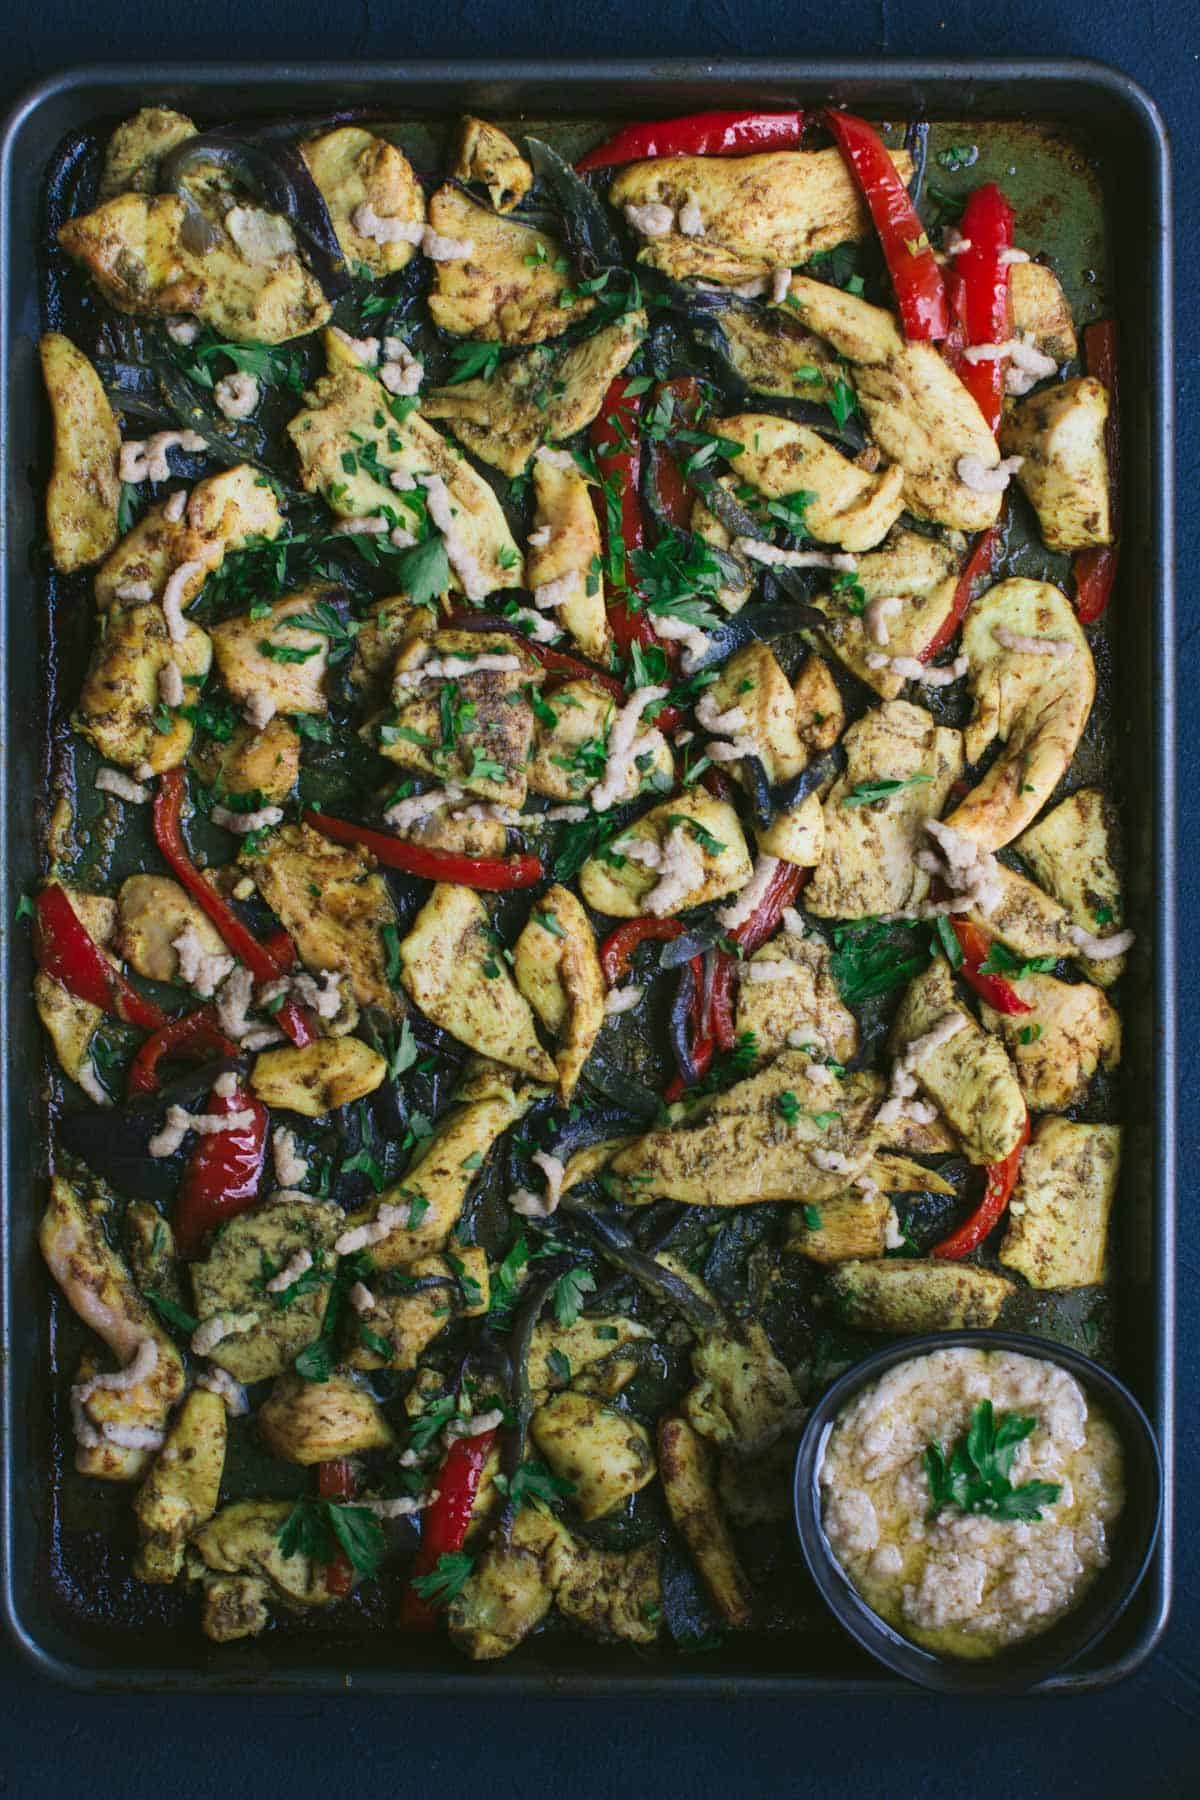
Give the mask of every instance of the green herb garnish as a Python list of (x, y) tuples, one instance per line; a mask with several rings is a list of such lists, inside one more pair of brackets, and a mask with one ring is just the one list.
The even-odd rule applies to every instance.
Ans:
[(557, 1322), (565, 1328), (574, 1324), (582, 1311), (585, 1295), (595, 1291), (596, 1285), (595, 1277), (589, 1269), (578, 1267), (569, 1270), (556, 1281), (552, 1290), (552, 1301)]
[(930, 783), (932, 779), (929, 773), (920, 772), (904, 778), (882, 778), (860, 782), (847, 794), (842, 797), (841, 805), (845, 807), (864, 805), (887, 799), (898, 792)]
[(373, 1512), (365, 1507), (305, 1498), (299, 1501), (276, 1534), (284, 1558), (299, 1554), (326, 1565), (335, 1562), (340, 1548), (357, 1572), (369, 1577), (375, 1575), (386, 1546), (384, 1533)]
[(985, 1513), (1006, 1521), (1041, 1520), (1041, 1508), (1058, 1500), (1062, 1485), (1033, 1480), (1014, 1489), (1009, 1479), (1018, 1444), (1030, 1436), (1038, 1424), (1036, 1417), (1009, 1412), (995, 1415), (991, 1400), (982, 1400), (972, 1411), (967, 1432), (958, 1439), (948, 1457), (944, 1445), (930, 1443), (922, 1458), (930, 1489), (929, 1519), (935, 1518), (949, 1505), (967, 1513)]
[(467, 1552), (444, 1552), (439, 1557), (434, 1569), (428, 1575), (412, 1577), (412, 1587), (428, 1605), (436, 1610), (443, 1610), (461, 1591), (474, 1568), (474, 1557)]
[(498, 343), (467, 343), (454, 345), (450, 353), (450, 372), (446, 377), (444, 385), (455, 385), (474, 378), (480, 378), (485, 381), (492, 381), (499, 365), (501, 351)]
[(1018, 980), (1031, 973), (1044, 973), (1055, 969), (1057, 960), (1053, 955), (1026, 959), (1013, 952), (997, 938), (990, 945), (987, 955), (979, 966), (980, 973), (1001, 975), (1013, 980)]

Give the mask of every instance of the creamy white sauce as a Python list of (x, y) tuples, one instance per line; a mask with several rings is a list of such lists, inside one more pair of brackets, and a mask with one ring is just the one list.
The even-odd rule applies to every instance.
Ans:
[(808, 1150), (808, 1160), (822, 1172), (840, 1174), (849, 1174), (854, 1165), (853, 1160), (841, 1153), (816, 1146)]
[(367, 1500), (359, 1503), (375, 1514), (380, 1519), (387, 1520), (414, 1515), (427, 1508), (439, 1495), (435, 1492), (414, 1496), (404, 1496), (391, 1499)]
[(974, 911), (987, 917), (1003, 899), (1004, 887), (1001, 868), (994, 854), (942, 821), (926, 819), (925, 830), (938, 846), (938, 853), (927, 850), (919, 851), (915, 859), (919, 867), (940, 877), (952, 894), (949, 900), (929, 903), (921, 910), (928, 913)]
[(228, 1414), (235, 1417), (246, 1416), (250, 1410), (249, 1400), (245, 1388), (225, 1370), (215, 1365), (204, 1370), (197, 1378), (197, 1386), (213, 1393), (222, 1399)]
[(992, 626), (992, 637), (1004, 648), (1015, 653), (1062, 658), (1074, 655), (1077, 645), (1073, 640), (1031, 635), (1018, 632), (1003, 624)]
[(235, 813), (221, 805), (214, 805), (209, 812), (212, 822), (236, 835), (246, 835), (281, 823), (284, 815), (280, 807), (271, 805), (246, 813)]
[(75, 1076), (76, 1083), (97, 1106), (112, 1106), (114, 1101), (100, 1081), (93, 1063), (87, 1058), (81, 1062)]
[(646, 989), (633, 983), (622, 987), (609, 989), (604, 998), (604, 1011), (606, 1016), (614, 1016), (622, 1014), (636, 1007), (640, 1002)]
[(570, 603), (582, 594), (584, 586), (583, 574), (578, 570), (573, 569), (552, 580), (537, 585), (532, 591), (534, 606), (541, 611), (552, 610)]
[(1102, 938), (1097, 937), (1077, 925), (1070, 925), (1067, 930), (1070, 940), (1086, 959), (1096, 961), (1106, 960), (1125, 954), (1137, 940), (1132, 930), (1123, 930)]
[(764, 959), (751, 959), (741, 966), (740, 975), (741, 979), (752, 984), (770, 983), (793, 978), (799, 973), (799, 965), (788, 959)]
[[(1108, 1535), (1124, 1504), (1123, 1456), (1117, 1434), (1070, 1374), (1050, 1361), (1011, 1352), (952, 1347), (899, 1364), (852, 1401), (833, 1426), (819, 1471), (823, 1526), (832, 1552), (867, 1603), (897, 1631), (944, 1654), (979, 1659), (1045, 1630), (1076, 1604), (1109, 1558)], [(1041, 1519), (1015, 1521), (947, 1506), (931, 1520), (929, 1483), (922, 1459), (930, 1443), (947, 1452), (968, 1428), (972, 1413), (982, 1400), (990, 1400), (997, 1414), (1011, 1412), (1037, 1419), (1033, 1433), (1018, 1445), (1009, 1479), (1015, 1487), (1036, 1479), (1059, 1487), (1057, 1499), (1041, 1504)]]
[(170, 1104), (164, 1125), (149, 1141), (147, 1147), (150, 1156), (157, 1159), (171, 1156), (178, 1150), (189, 1133), (203, 1136), (228, 1131), (248, 1130), (255, 1123), (255, 1113), (250, 1109), (221, 1114), (194, 1114), (177, 1104)]
[(386, 359), (379, 371), (379, 378), (386, 389), (394, 395), (414, 396), (419, 392), (424, 376), (424, 365), (414, 356), (402, 338), (390, 336), (384, 340), (383, 353)]
[(705, 877), (705, 864), (699, 847), (686, 826), (674, 826), (668, 834), (662, 846), (663, 853), (658, 882), (645, 897), (642, 903), (649, 915), (660, 917), (682, 909), (691, 902), (691, 897), (702, 888)]
[(624, 206), (624, 215), (630, 226), (642, 236), (654, 238), (668, 236), (675, 226), (675, 215), (670, 207), (660, 202), (649, 202), (644, 204), (628, 203)]
[(470, 239), (457, 239), (437, 233), (433, 228), (427, 226), (422, 233), (421, 248), (424, 255), (432, 261), (441, 262), (468, 259), (474, 252), (474, 242)]
[(237, 964), (231, 971), (220, 986), (217, 1001), (218, 1022), (225, 1033), (240, 1042), (252, 1028), (247, 1015), (253, 997), (254, 981), (249, 970)]
[(948, 1041), (965, 1028), (968, 1022), (962, 1012), (947, 1012), (924, 1034), (911, 1041), (893, 1062), (888, 1096), (875, 1114), (876, 1127), (891, 1126), (906, 1117), (918, 1119), (916, 1095), (918, 1088), (916, 1066), (922, 1058)]
[(418, 823), (444, 808), (459, 804), (465, 797), (464, 791), (453, 784), (410, 796), (395, 802), (383, 812), (383, 820), (392, 829), (401, 835)]
[(397, 1206), (384, 1202), (379, 1206), (375, 1219), (344, 1232), (335, 1240), (334, 1249), (339, 1256), (350, 1255), (383, 1241), (394, 1231), (408, 1224), (411, 1209), (409, 1205)]
[(217, 987), (225, 980), (235, 967), (235, 960), (232, 956), (208, 951), (193, 920), (188, 920), (181, 931), (172, 941), (172, 947), (177, 953), (179, 978), (202, 999), (211, 998)]
[(702, 237), (704, 232), (704, 219), (699, 204), (694, 195), (690, 194), (678, 213), (678, 230), (682, 235), (690, 237)]
[(261, 733), (277, 713), (277, 700), (271, 695), (261, 690), (252, 693), (244, 704), (244, 717), (256, 733)]
[(655, 632), (660, 639), (679, 642), (685, 646), (681, 666), (683, 674), (692, 674), (709, 651), (709, 637), (703, 629), (683, 619), (656, 613), (653, 620)]
[(430, 679), (459, 680), (468, 675), (492, 672), (517, 672), (524, 666), (519, 656), (505, 653), (460, 654), (451, 652), (442, 657), (431, 657), (413, 669), (401, 671), (395, 678), (396, 686), (415, 687)]
[(736, 929), (750, 918), (762, 902), (780, 865), (780, 858), (761, 852), (756, 858), (752, 874), (747, 884), (730, 904), (718, 910), (717, 917), (723, 927), (729, 931)]
[(285, 1267), (267, 1281), (265, 1292), (272, 1294), (281, 1294), (294, 1285), (313, 1265), (312, 1253), (306, 1248), (300, 1248), (291, 1257)]
[(177, 664), (173, 660), (169, 660), (160, 667), (157, 678), (158, 691), (160, 700), (169, 707), (175, 708), (184, 704), (185, 690), (182, 674)]
[(870, 601), (865, 610), (864, 619), (868, 636), (873, 643), (886, 647), (890, 640), (888, 620), (902, 612), (903, 602), (899, 596), (891, 595), (876, 598)]
[(1008, 486), (1011, 478), (1023, 465), (1025, 459), (1021, 456), (1010, 456), (989, 468), (977, 454), (967, 454), (957, 458), (956, 471), (959, 481), (974, 492), (982, 494), (1003, 493)]
[(785, 301), (790, 290), (792, 274), (790, 267), (779, 267), (772, 271), (770, 279), (770, 301), (776, 305), (782, 305)]
[(224, 227), (244, 258), (254, 265), (266, 265), (296, 252), (296, 241), (289, 221), (281, 215), (256, 208), (235, 206), (224, 214)]
[(786, 549), (764, 540), (743, 536), (735, 539), (733, 549), (763, 564), (799, 568), (827, 568), (842, 572), (853, 572), (858, 568), (857, 558), (850, 553)]
[(226, 418), (232, 421), (248, 418), (256, 409), (260, 400), (260, 388), (257, 378), (250, 373), (238, 371), (222, 378), (215, 384), (214, 399), (219, 409)]
[(561, 1196), (565, 1167), (561, 1159), (548, 1152), (539, 1150), (531, 1158), (533, 1165), (540, 1169), (546, 1180), (544, 1192), (538, 1195), (526, 1188), (519, 1189), (509, 1196), (509, 1204), (514, 1211), (523, 1216), (535, 1218), (548, 1218), (557, 1210)]
[(119, 477), (122, 482), (131, 485), (138, 485), (147, 480), (157, 484), (170, 478), (168, 452), (173, 448), (179, 448), (190, 453), (199, 453), (207, 448), (205, 439), (192, 430), (167, 430), (154, 434), (145, 441), (130, 440), (122, 443), (119, 456)]
[(87, 1402), (97, 1391), (127, 1392), (147, 1381), (157, 1367), (159, 1354), (157, 1340), (147, 1336), (139, 1341), (134, 1356), (124, 1368), (118, 1371), (98, 1374), (71, 1389), (72, 1402), (82, 1408), (86, 1407)]
[(555, 621), (533, 609), (517, 607), (508, 616), (528, 630), (528, 634), (533, 641), (547, 643), (553, 642), (562, 636), (562, 629)]
[(207, 1355), (228, 1337), (247, 1334), (256, 1328), (260, 1319), (259, 1312), (248, 1310), (240, 1313), (228, 1312), (217, 1313), (202, 1321), (192, 1335), (189, 1345), (194, 1355)]
[(624, 795), (636, 756), (665, 742), (659, 732), (651, 731), (638, 738), (638, 727), (642, 714), (649, 705), (668, 696), (669, 689), (657, 686), (647, 686), (635, 690), (613, 721), (607, 740), (605, 773), (590, 791), (589, 800), (593, 811), (606, 811)]
[(378, 361), (380, 349), (379, 337), (373, 335), (356, 338), (339, 326), (332, 326), (331, 331), (345, 347), (349, 349), (358, 361), (368, 367), (374, 367)]
[(188, 628), (182, 612), (184, 592), (194, 578), (206, 574), (205, 564), (198, 560), (190, 560), (176, 567), (169, 576), (162, 595), (161, 605), (170, 640), (175, 643), (186, 641)]
[(460, 581), (468, 600), (477, 601), (486, 597), (492, 590), (492, 583), (484, 573), (474, 553), (464, 540), (455, 523), (455, 511), (448, 488), (442, 476), (430, 475), (425, 485), (427, 507), (431, 521), (441, 533), (450, 565)]
[(925, 665), (917, 658), (902, 656), (887, 656), (883, 653), (875, 652), (867, 655), (865, 660), (868, 667), (874, 669), (885, 669), (905, 680), (913, 681), (921, 685), (932, 687), (946, 686), (961, 678), (968, 671), (969, 663), (965, 654), (961, 654), (947, 665)]
[(415, 247), (421, 243), (426, 229), (423, 221), (402, 219), (391, 215), (380, 215), (370, 202), (362, 202), (351, 214), (351, 226), (361, 236), (382, 245), (403, 241)]
[(290, 1128), (279, 1126), (274, 1129), (272, 1136), (272, 1150), (276, 1180), (281, 1188), (296, 1188), (306, 1178), (309, 1168), (308, 1161), (300, 1154), (295, 1134)]
[(103, 766), (97, 772), (94, 779), (94, 786), (98, 791), (110, 793), (133, 804), (145, 804), (150, 798), (149, 790), (123, 771)]

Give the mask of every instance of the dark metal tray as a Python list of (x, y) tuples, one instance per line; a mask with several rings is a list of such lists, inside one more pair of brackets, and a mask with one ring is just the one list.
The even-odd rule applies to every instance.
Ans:
[(893, 1694), (899, 1686), (833, 1630), (727, 1642), (704, 1658), (652, 1658), (560, 1638), (530, 1642), (504, 1664), (470, 1668), (441, 1644), (400, 1645), (382, 1617), (370, 1636), (296, 1627), (249, 1647), (216, 1649), (151, 1617), (143, 1632), (111, 1632), (96, 1611), (96, 1596), (74, 1595), (56, 1578), (52, 1495), (61, 1474), (49, 1407), (52, 1334), (46, 1331), (48, 1285), (35, 1244), (47, 1173), (39, 1029), (30, 999), (28, 946), (11, 932), (18, 896), (36, 879), (49, 712), (55, 675), (33, 555), (42, 533), (40, 471), (47, 461), (37, 350), (44, 172), (66, 134), (153, 102), (221, 116), (384, 107), (390, 117), (436, 118), (465, 108), (510, 117), (591, 119), (672, 114), (707, 106), (852, 104), (875, 116), (1030, 122), (1060, 130), (1100, 176), (1111, 240), (1121, 248), (1113, 270), (1114, 311), (1122, 323), (1125, 542), (1112, 639), (1112, 705), (1124, 776), (1128, 919), (1139, 935), (1126, 982), (1126, 1150), (1114, 1271), (1119, 1288), (1118, 1365), (1157, 1427), (1168, 1482), (1163, 1534), (1149, 1577), (1122, 1623), (1088, 1660), (1045, 1686), (1074, 1693), (1123, 1679), (1151, 1653), (1166, 1623), (1171, 1587), (1174, 1309), (1173, 389), (1169, 156), (1163, 124), (1151, 100), (1129, 79), (1096, 63), (819, 61), (815, 62), (423, 64), (110, 66), (66, 72), (31, 91), (8, 119), (0, 152), (0, 442), (6, 450), (0, 468), (0, 761), (7, 795), (0, 818), (0, 1250), (0, 1540), (5, 1621), (26, 1654), (43, 1673), (80, 1687), (374, 1691), (416, 1696)]

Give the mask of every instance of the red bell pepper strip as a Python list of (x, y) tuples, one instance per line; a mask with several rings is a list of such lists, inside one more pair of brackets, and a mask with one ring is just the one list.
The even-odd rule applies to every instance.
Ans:
[(720, 767), (714, 764), (705, 769), (700, 778), (700, 784), (716, 798), (732, 804), (735, 798), (736, 790), (733, 782)]
[(160, 1085), (159, 1066), (163, 1060), (177, 1059), (204, 1061), (217, 1057), (232, 1057), (239, 1054), (239, 1047), (221, 1031), (214, 1007), (205, 1006), (170, 1020), (142, 1043), (131, 1063), (127, 1079), (127, 1094), (132, 1095), (156, 1091)]
[[(667, 1091), (672, 1098), (701, 1080), (711, 1064), (714, 1048), (713, 1040), (706, 1032), (705, 955), (699, 954), (691, 958), (681, 978), (681, 986), (671, 1014), (671, 1039), (676, 1057), (678, 1073)], [(686, 997), (687, 1003), (687, 1017), (680, 1017), (680, 1010)]]
[(930, 1255), (941, 1260), (961, 1260), (983, 1242), (1004, 1214), (1017, 1181), (1024, 1149), (1030, 1139), (1030, 1119), (1027, 1111), (1022, 1132), (1014, 1149), (1004, 1161), (987, 1166), (984, 1195), (977, 1209), (954, 1233), (931, 1248)]
[(1082, 550), (1073, 560), (1076, 614), (1081, 624), (1090, 624), (1102, 615), (1109, 601), (1118, 563), (1120, 520), (1120, 423), (1115, 321), (1107, 320), (1088, 325), (1084, 332), (1084, 361), (1088, 372), (1102, 382), (1108, 391), (1109, 403), (1105, 434), (1110, 490), (1110, 512), (1114, 541), (1111, 545)]
[(717, 1048), (724, 1052), (731, 1050), (736, 1042), (734, 1018), (734, 982), (737, 960), (726, 952), (719, 952), (710, 998), (708, 1027)]
[(507, 891), (529, 887), (544, 878), (543, 862), (534, 855), (520, 855), (509, 858), (468, 856), (462, 853), (412, 844), (370, 828), (313, 811), (305, 811), (303, 821), (334, 842), (360, 846), (370, 851), (382, 865), (419, 878), (452, 883), (485, 891)]
[(964, 918), (951, 917), (950, 922), (963, 954), (963, 961), (959, 971), (976, 993), (995, 1010), (1007, 1016), (1015, 1016), (1032, 1012), (1032, 1006), (1020, 998), (1009, 981), (997, 974), (981, 972), (980, 966), (986, 959), (992, 942), (986, 932)]
[(470, 1437), (459, 1438), (451, 1445), (433, 1482), (438, 1497), (423, 1511), (421, 1540), (401, 1604), (399, 1622), (402, 1628), (428, 1630), (437, 1626), (436, 1612), (411, 1583), (434, 1572), (441, 1556), (462, 1550), (485, 1465), (498, 1435), (495, 1428)]
[(168, 1022), (165, 1012), (141, 996), (102, 954), (76, 913), (65, 890), (56, 883), (41, 890), (36, 899), (34, 946), (38, 967), (71, 994), (146, 1030), (156, 1030)]
[(610, 385), (601, 408), (591, 425), (589, 437), (603, 489), (596, 503), (605, 548), (604, 573), (609, 592), (607, 614), (620, 655), (628, 659), (634, 642), (646, 646), (656, 641), (653, 629), (644, 611), (635, 611), (618, 595), (629, 587), (628, 556), (644, 545), (645, 531), (639, 491), (641, 464), (641, 445), (637, 425), (642, 398), (628, 395), (629, 378), (617, 376)]
[(619, 926), (604, 940), (600, 950), (601, 967), (606, 981), (610, 987), (619, 985), (628, 974), (633, 953), (645, 941), (670, 941), (683, 934), (684, 927), (678, 919), (669, 917), (657, 918), (648, 916), (630, 920)]
[(919, 660), (925, 664), (948, 645), (958, 630), (971, 602), (974, 584), (989, 572), (1005, 514), (1002, 509), (1001, 518), (979, 535), (958, 580), (949, 614), (926, 646), (919, 653)]
[(807, 883), (812, 871), (781, 860), (762, 899), (749, 918), (729, 932), (730, 938), (741, 947), (744, 956), (749, 956), (771, 936), (780, 922), (783, 913), (794, 901), (801, 887)]
[[(653, 486), (658, 512), (662, 520), (676, 530), (689, 530), (695, 493), (683, 474), (676, 459), (663, 443), (655, 443), (648, 478)], [(666, 397), (672, 402), (672, 418), (689, 426), (695, 426), (703, 407), (703, 397), (699, 382), (694, 376), (682, 376), (656, 384), (652, 397), (656, 406)]]
[[(711, 1066), (716, 1046), (711, 1038), (695, 1037), (690, 1052), (697, 1081), (702, 1080)], [(677, 1072), (664, 1090), (663, 1101), (666, 1106), (679, 1101), (690, 1086), (682, 1072)]]
[[(740, 947), (743, 957), (749, 956), (770, 937), (778, 925), (785, 909), (792, 904), (800, 889), (810, 877), (811, 871), (781, 860), (763, 898), (749, 918), (729, 932), (729, 939)], [(710, 1003), (705, 1029), (720, 1050), (729, 1052), (735, 1045), (733, 990), (739, 958), (726, 951), (720, 951), (711, 992)]]
[(681, 155), (742, 155), (755, 152), (795, 148), (801, 142), (805, 115), (799, 111), (775, 113), (712, 110), (670, 119), (629, 125), (601, 145), (586, 153), (576, 166), (579, 173), (638, 160)]
[(264, 1166), (268, 1119), (268, 1109), (241, 1085), (229, 1097), (213, 1092), (208, 1099), (208, 1112), (219, 1115), (249, 1112), (253, 1115), (250, 1125), (208, 1133), (200, 1137), (189, 1159), (177, 1200), (173, 1224), (178, 1254), (188, 1260), (198, 1257), (204, 1236), (209, 1230), (247, 1210), (256, 1200)]
[[(963, 212), (961, 232), (971, 246), (954, 257), (953, 301), (962, 326), (964, 347), (1003, 343), (1009, 336), (1009, 266), (1001, 253), (1013, 245), (1013, 210), (996, 183), (988, 183), (971, 192)], [(978, 405), (993, 435), (998, 432), (1003, 411), (1005, 362), (1001, 360), (973, 363), (965, 359), (955, 359), (956, 372)]]
[[(357, 1482), (351, 1463), (346, 1458), (322, 1462), (317, 1465), (318, 1498), (338, 1503), (353, 1501), (357, 1492)], [(339, 1547), (332, 1562), (326, 1565), (326, 1583), (331, 1594), (343, 1596), (350, 1592), (353, 1579), (353, 1570), (346, 1553)]]
[(823, 116), (842, 151), (872, 216), (892, 282), (905, 337), (913, 342), (945, 338), (950, 330), (950, 315), (944, 279), (930, 247), (925, 230), (890, 155), (874, 128), (860, 117), (830, 108)]
[[(185, 772), (180, 766), (162, 773), (154, 799), (152, 817), (156, 844), (175, 877), (208, 916), (233, 954), (249, 969), (256, 982), (265, 983), (278, 979), (294, 963), (296, 954), (290, 938), (276, 934), (268, 944), (260, 943), (228, 904), (205, 879), (192, 860), (183, 836), (182, 815), (187, 793)], [(276, 1015), (276, 1021), (295, 1046), (311, 1044), (315, 1035), (297, 1004), (287, 1000)]]

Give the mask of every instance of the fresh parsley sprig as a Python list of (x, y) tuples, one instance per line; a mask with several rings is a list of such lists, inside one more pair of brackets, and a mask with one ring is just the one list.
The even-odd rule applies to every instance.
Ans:
[(344, 1552), (354, 1569), (368, 1578), (375, 1574), (386, 1546), (384, 1533), (373, 1512), (366, 1507), (305, 1498), (299, 1500), (276, 1534), (284, 1558), (299, 1554), (324, 1564), (334, 1563), (340, 1550)]
[(930, 1444), (922, 1456), (930, 1492), (929, 1518), (935, 1518), (950, 1505), (966, 1513), (984, 1513), (1005, 1521), (1041, 1520), (1042, 1508), (1058, 1500), (1062, 1485), (1034, 1480), (1014, 1488), (1009, 1478), (1018, 1445), (1032, 1434), (1038, 1422), (1035, 1416), (1009, 1412), (996, 1415), (991, 1400), (982, 1400), (972, 1411), (967, 1431), (956, 1442), (948, 1455), (942, 1444)]

